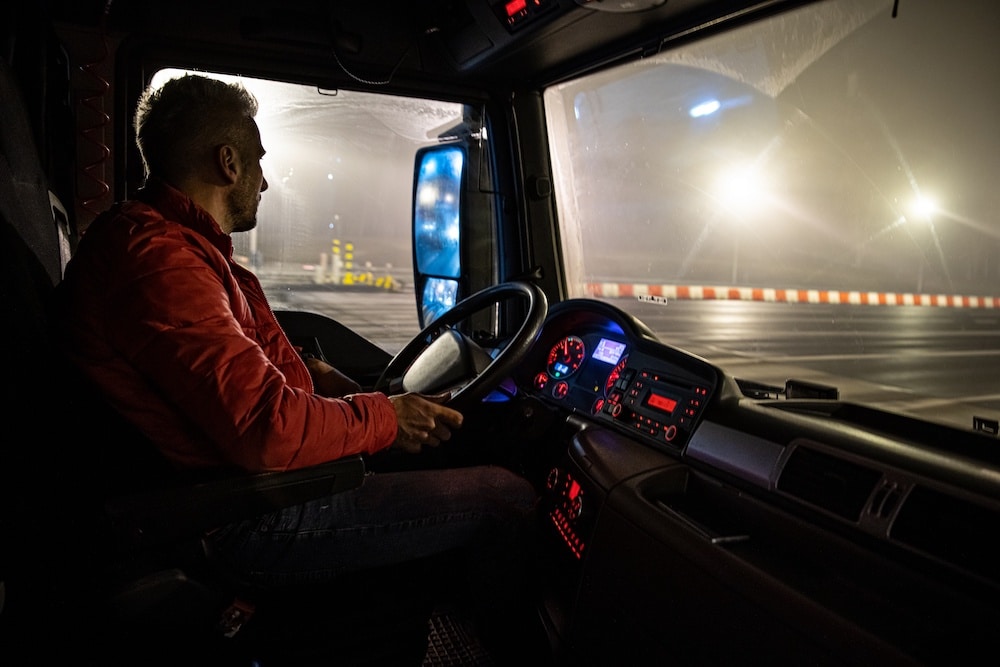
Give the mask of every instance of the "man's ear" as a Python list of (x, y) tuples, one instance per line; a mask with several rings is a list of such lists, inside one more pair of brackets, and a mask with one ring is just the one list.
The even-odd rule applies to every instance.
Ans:
[(217, 147), (215, 151), (215, 160), (218, 171), (221, 176), (227, 184), (233, 184), (237, 182), (240, 174), (241, 166), (238, 153), (232, 145), (226, 144), (222, 144)]

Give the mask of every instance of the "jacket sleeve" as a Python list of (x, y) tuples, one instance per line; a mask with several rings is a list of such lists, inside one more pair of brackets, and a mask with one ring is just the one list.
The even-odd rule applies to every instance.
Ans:
[(283, 470), (303, 467), (357, 453), (371, 453), (389, 446), (397, 436), (396, 414), (387, 396), (375, 393), (358, 394), (342, 399), (330, 399), (314, 394), (310, 385), (292, 384), (260, 345), (258, 327), (273, 326), (281, 339), (272, 343), (293, 350), (269, 311), (256, 313), (237, 285), (223, 254), (208, 243), (180, 229), (148, 238), (133, 238), (120, 275), (107, 282), (116, 290), (108, 295), (111, 344), (159, 395), (162, 406), (153, 405), (146, 423), (167, 422), (173, 410), (187, 434), (174, 433), (175, 440), (193, 443), (203, 442), (217, 449), (216, 457), (250, 471)]

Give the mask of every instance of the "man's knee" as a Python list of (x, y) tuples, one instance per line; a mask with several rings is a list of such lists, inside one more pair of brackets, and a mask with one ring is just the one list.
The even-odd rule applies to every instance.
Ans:
[(527, 479), (505, 468), (498, 466), (488, 466), (480, 469), (484, 478), (483, 486), (492, 489), (497, 500), (511, 508), (525, 512), (531, 511), (535, 506), (538, 499), (537, 491)]

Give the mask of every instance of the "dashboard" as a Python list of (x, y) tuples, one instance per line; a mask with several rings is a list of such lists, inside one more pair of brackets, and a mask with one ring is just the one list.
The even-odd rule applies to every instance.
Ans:
[(660, 343), (642, 323), (603, 302), (586, 300), (571, 300), (553, 306), (543, 329), (523, 367), (519, 383), (525, 392), (548, 404), (588, 417), (591, 421), (628, 434), (659, 450), (677, 453), (688, 443), (719, 383), (719, 372), (707, 362), (682, 351)]
[(763, 660), (820, 664), (940, 664), (973, 659), (977, 652), (996, 649), (992, 638), (1000, 618), (1000, 547), (985, 538), (1000, 526), (1000, 457), (992, 439), (842, 401), (745, 396), (738, 381), (703, 359), (661, 342), (643, 323), (605, 302), (578, 298), (553, 305), (539, 335), (514, 378), (523, 398), (545, 405), (559, 426), (543, 430), (536, 449), (549, 452), (541, 509), (548, 539), (554, 544), (546, 570), (545, 612), (553, 628), (593, 664), (666, 664), (680, 655), (697, 655), (714, 664)]

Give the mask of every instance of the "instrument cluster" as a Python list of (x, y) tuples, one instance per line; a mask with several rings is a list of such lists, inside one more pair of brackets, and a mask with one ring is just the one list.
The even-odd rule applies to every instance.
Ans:
[(550, 317), (533, 357), (531, 375), (524, 380), (530, 384), (530, 392), (546, 402), (556, 404), (600, 422), (628, 432), (660, 448), (675, 450), (684, 446), (702, 414), (717, 385), (717, 372), (707, 362), (655, 341), (639, 330), (633, 330), (628, 321), (617, 322), (600, 317)]

